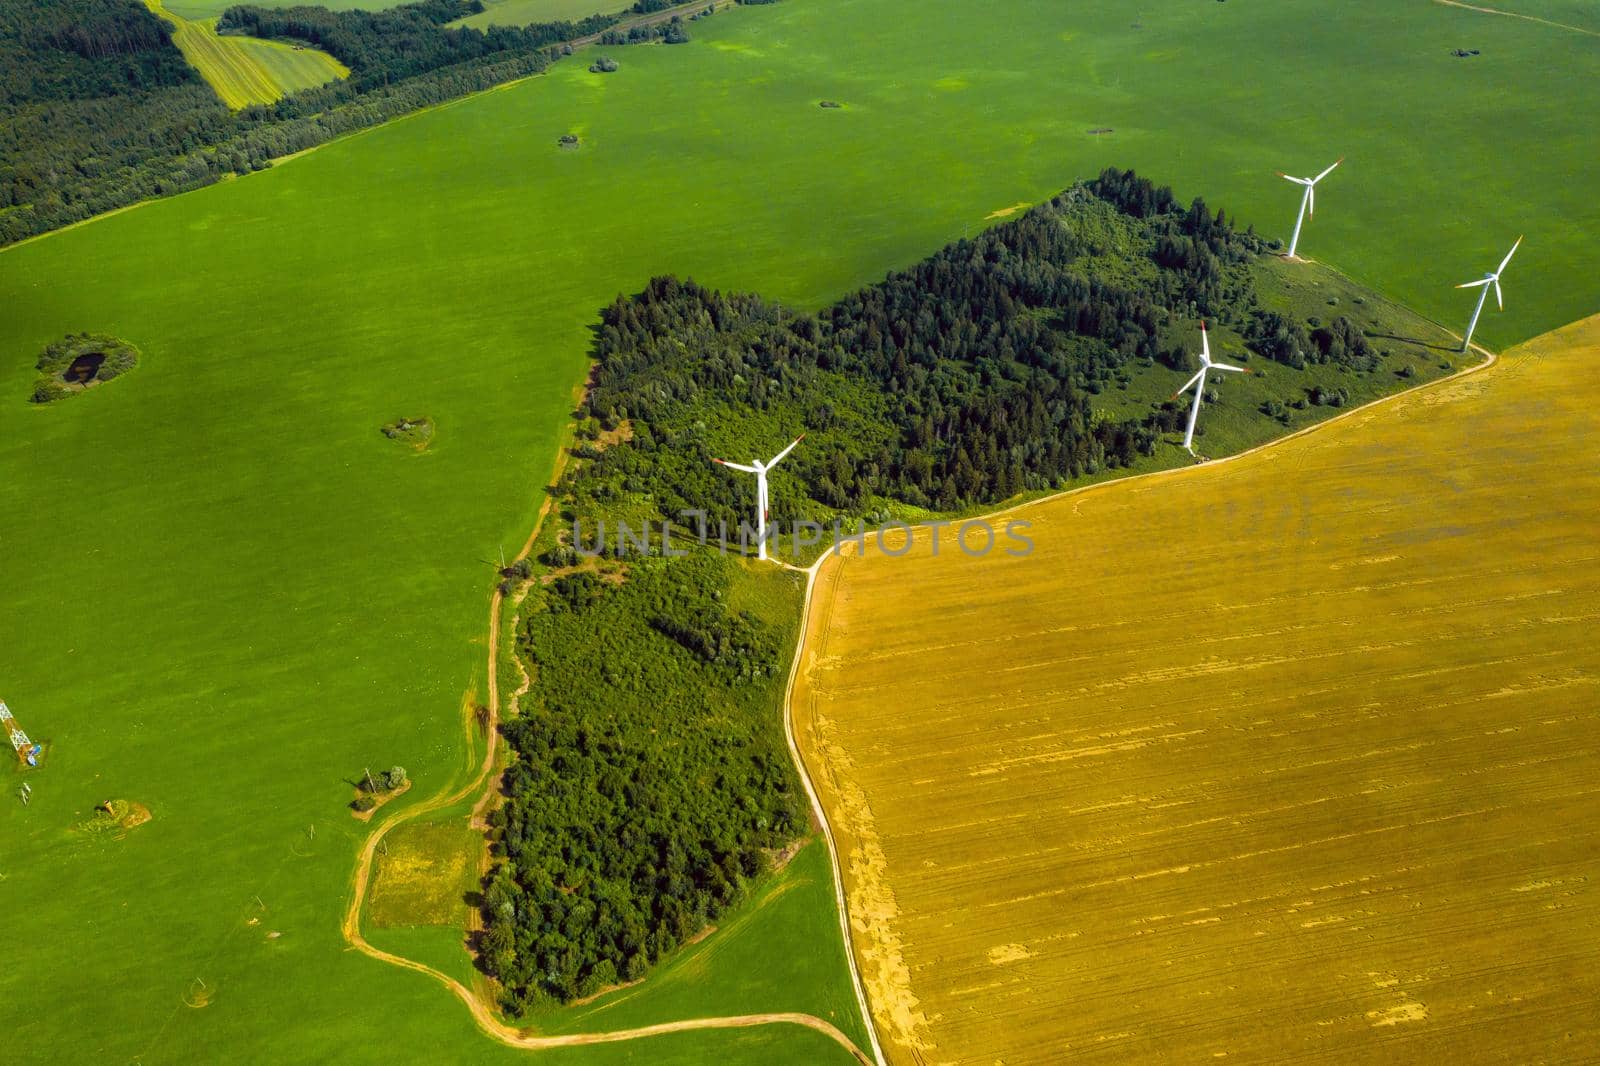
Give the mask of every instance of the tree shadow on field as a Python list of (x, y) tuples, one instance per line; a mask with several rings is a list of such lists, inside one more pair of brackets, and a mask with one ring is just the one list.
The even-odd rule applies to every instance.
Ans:
[(1368, 335), (1370, 339), (1378, 339), (1389, 340), (1412, 345), (1424, 349), (1450, 353), (1454, 353), (1459, 350), (1457, 346), (1430, 343), (1418, 338), (1401, 336), (1394, 334), (1372, 333)]

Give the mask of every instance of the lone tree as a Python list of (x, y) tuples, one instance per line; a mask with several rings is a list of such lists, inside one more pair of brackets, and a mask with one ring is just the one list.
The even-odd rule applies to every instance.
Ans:
[(407, 780), (407, 775), (405, 769), (399, 766), (392, 767), (384, 776), (386, 787), (390, 790), (394, 790), (403, 786)]

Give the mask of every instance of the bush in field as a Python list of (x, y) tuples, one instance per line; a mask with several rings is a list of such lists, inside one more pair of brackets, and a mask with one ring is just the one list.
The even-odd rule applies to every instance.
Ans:
[(1260, 412), (1274, 419), (1282, 424), (1287, 425), (1291, 418), (1291, 412), (1284, 404), (1276, 400), (1270, 399), (1263, 402), (1260, 406)]

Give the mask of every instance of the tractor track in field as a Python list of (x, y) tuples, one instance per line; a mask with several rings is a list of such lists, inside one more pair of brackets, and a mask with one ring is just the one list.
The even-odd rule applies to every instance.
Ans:
[[(341, 925), (342, 936), (351, 947), (374, 959), (434, 978), (463, 1003), (484, 1034), (510, 1047), (536, 1050), (620, 1042), (688, 1031), (750, 1028), (771, 1025), (794, 1025), (824, 1034), (849, 1052), (863, 1066), (875, 1065), (842, 1031), (821, 1017), (797, 1012), (774, 1012), (686, 1019), (621, 1030), (564, 1034), (541, 1034), (521, 1030), (503, 1021), (483, 995), (434, 967), (378, 948), (366, 940), (360, 929), (361, 910), (366, 898), (377, 848), (391, 830), (410, 821), (450, 807), (482, 791), (468, 816), (474, 823), (485, 816), (494, 791), (500, 754), (498, 739), (501, 703), (498, 681), (498, 666), (503, 609), (506, 597), (497, 585), (491, 596), (489, 617), (486, 748), (480, 765), (468, 782), (398, 812), (372, 829), (358, 854), (349, 900)], [(528, 538), (512, 562), (527, 558), (555, 502), (554, 493), (547, 493)], [(568, 442), (564, 441), (550, 483), (558, 481), (565, 468)], [(870, 1030), (870, 1019), (862, 1000), (863, 1016)], [(466, 727), (470, 735), (474, 719), (469, 714)], [(526, 689), (528, 680), (524, 671), (524, 682), (517, 694)]]
[(1481, 13), (1513, 18), (1536, 23), (1550, 27), (1594, 37), (1600, 37), (1600, 31), (1560, 22), (1533, 15), (1465, 2), (1461, 0), (1433, 0), (1437, 4)]

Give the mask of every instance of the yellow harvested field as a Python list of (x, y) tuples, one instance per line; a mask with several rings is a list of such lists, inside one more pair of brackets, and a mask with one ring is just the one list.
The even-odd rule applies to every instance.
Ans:
[(347, 77), (350, 72), (342, 63), (317, 49), (241, 36), (220, 35), (215, 31), (216, 19), (187, 20), (165, 9), (160, 0), (144, 0), (148, 8), (174, 26), (173, 42), (228, 107), (237, 110), (253, 103), (270, 104), (288, 94)]
[(896, 1064), (1174, 1061), (1527, 1062), (1594, 1059), (1600, 1044), (1600, 316), (1523, 345), (1490, 367), (1406, 394), (1242, 458), (1097, 487), (1019, 510), (1037, 547), (1029, 557), (966, 557), (945, 537), (935, 558), (925, 530), (902, 559), (875, 550), (829, 561), (818, 572), (792, 704), (797, 740), (834, 826), (857, 955), (887, 1054)]

